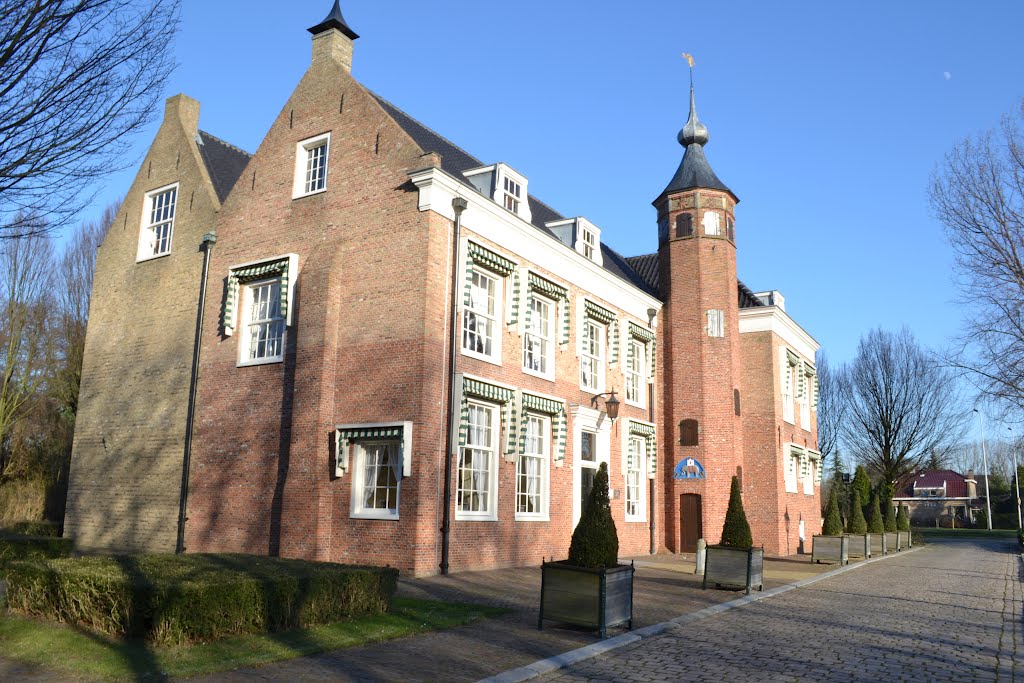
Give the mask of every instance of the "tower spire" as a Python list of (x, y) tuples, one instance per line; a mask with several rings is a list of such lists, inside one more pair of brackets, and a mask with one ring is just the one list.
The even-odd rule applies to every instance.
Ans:
[(356, 40), (359, 36), (347, 25), (340, 9), (339, 0), (334, 0), (333, 6), (327, 16), (318, 24), (308, 29), (311, 34), (316, 35), (332, 28), (336, 29), (352, 40)]

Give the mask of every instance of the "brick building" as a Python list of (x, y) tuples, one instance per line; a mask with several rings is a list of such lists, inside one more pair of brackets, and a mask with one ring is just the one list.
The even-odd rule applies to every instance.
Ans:
[(906, 475), (898, 482), (893, 501), (895, 505), (905, 505), (908, 509), (911, 522), (914, 526), (957, 526), (972, 525), (985, 510), (985, 498), (978, 493), (984, 490), (984, 480), (979, 490), (979, 482), (971, 471), (966, 476), (951, 470), (924, 470)]
[(269, 553), (344, 562), (387, 563), (416, 574), (539, 563), (543, 557), (563, 557), (598, 465), (607, 462), (621, 554), (692, 550), (698, 537), (719, 540), (732, 475), (739, 475), (755, 541), (771, 553), (792, 553), (820, 527), (820, 456), (816, 449), (815, 341), (787, 315), (779, 292), (754, 293), (736, 279), (736, 195), (714, 174), (702, 150), (709, 137), (691, 98), (689, 119), (677, 138), (685, 150), (678, 170), (656, 201), (659, 252), (625, 258), (604, 244), (601, 230), (583, 217), (564, 217), (535, 197), (525, 174), (502, 163), (484, 164), (363, 86), (350, 74), (356, 35), (335, 3), (327, 19), (312, 28), (312, 62), (253, 156), (198, 129), (200, 104), (181, 94), (169, 99), (162, 124), (97, 259), (65, 528), (81, 548)]

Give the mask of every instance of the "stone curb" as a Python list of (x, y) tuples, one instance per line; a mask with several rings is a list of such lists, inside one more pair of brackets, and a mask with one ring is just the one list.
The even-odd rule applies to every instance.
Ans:
[(728, 610), (765, 599), (845, 573), (878, 561), (920, 550), (924, 546), (917, 546), (895, 554), (876, 557), (851, 564), (811, 577), (765, 591), (761, 591), (677, 617), (668, 621), (646, 627), (544, 659), (482, 679), (476, 683), (519, 683), (600, 655), (639, 641)]

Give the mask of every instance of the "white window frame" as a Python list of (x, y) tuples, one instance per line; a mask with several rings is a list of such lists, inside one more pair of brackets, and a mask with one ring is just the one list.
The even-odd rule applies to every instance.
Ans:
[[(172, 251), (174, 224), (177, 212), (177, 206), (180, 198), (179, 183), (176, 182), (150, 191), (145, 194), (141, 219), (139, 239), (137, 250), (137, 262), (146, 261), (170, 255)], [(163, 220), (153, 221), (153, 212), (154, 204), (158, 198), (172, 191), (175, 192), (169, 220)], [(167, 245), (165, 250), (155, 253), (156, 243), (155, 226), (168, 224)]]
[(795, 367), (791, 365), (788, 360), (787, 350), (783, 347), (780, 351), (781, 372), (780, 381), (780, 392), (782, 403), (782, 419), (789, 424), (795, 424), (795, 418), (794, 399), (793, 392), (795, 388)]
[[(330, 131), (301, 141), (296, 144), (294, 177), (293, 184), (293, 199), (319, 194), (325, 192), (329, 184)], [(307, 176), (310, 153), (320, 147), (324, 147), (323, 160), (324, 165), (323, 172), (323, 182), (322, 187), (315, 189), (307, 189)]]
[(807, 475), (803, 479), (803, 493), (806, 495), (813, 495), (814, 491), (815, 469), (817, 462), (812, 458), (806, 455), (804, 457), (808, 458), (807, 470)]
[[(552, 437), (551, 421), (548, 416), (531, 413), (526, 413), (523, 419), (527, 421), (527, 434), (523, 450), (516, 460), (514, 509), (516, 521), (549, 521), (550, 458)], [(532, 512), (520, 511), (520, 497), (524, 495), (520, 487), (522, 475), (521, 469), (527, 460), (536, 460), (539, 464), (539, 491), (537, 495), (539, 499), (539, 510)], [(541, 448), (530, 451), (539, 442)], [(539, 435), (531, 440), (531, 434)]]
[[(611, 467), (611, 422), (602, 412), (583, 406), (574, 406), (570, 404), (570, 415), (573, 432), (572, 479), (572, 490), (571, 495), (573, 516), (571, 528), (575, 528), (580, 518), (583, 504), (577, 495), (581, 487), (581, 467), (599, 468), (602, 461), (608, 465), (610, 481), (612, 476)], [(596, 433), (596, 457), (592, 464), (582, 465), (582, 436), (584, 432)]]
[[(623, 361), (624, 389), (624, 399), (627, 404), (641, 408), (645, 408), (646, 383), (645, 379), (647, 358), (647, 344), (635, 338), (627, 336), (629, 346), (626, 350), (626, 355)], [(635, 395), (631, 397), (631, 389), (635, 391)], [(630, 366), (632, 356), (633, 367)], [(632, 355), (628, 352), (632, 349)]]
[[(389, 520), (399, 520), (399, 515), (404, 464), (403, 460), (405, 456), (402, 439), (395, 438), (391, 439), (378, 439), (363, 441), (355, 441), (352, 445), (354, 450), (353, 455), (352, 493), (350, 513), (350, 517), (355, 518)], [(386, 445), (394, 448), (398, 459), (396, 470), (395, 503), (393, 508), (368, 508), (363, 505), (365, 489), (365, 473), (367, 453), (367, 447), (376, 447)]]
[(725, 336), (725, 314), (724, 310), (716, 309), (711, 309), (707, 311), (707, 333), (709, 337), (722, 338)]
[[(500, 405), (469, 399), (470, 423), (467, 427), (466, 444), (460, 451), (456, 471), (455, 494), (456, 520), (469, 521), (496, 521), (498, 517), (497, 499), (498, 495), (498, 460), (501, 440), (500, 427)], [(486, 483), (488, 487), (488, 502), (485, 509), (464, 511), (462, 504), (463, 490), (462, 482), (463, 470), (463, 461), (466, 451), (471, 449), (482, 452), (486, 462)], [(474, 409), (487, 411), (489, 423), (487, 427), (491, 435), (490, 445), (475, 444), (471, 447), (469, 443), (472, 430), (472, 415)]]
[(515, 178), (506, 173), (502, 175), (502, 185), (501, 190), (502, 202), (502, 206), (516, 215), (520, 215), (520, 208), (524, 199), (523, 184)]
[[(647, 442), (646, 438), (627, 433), (627, 450), (632, 445), (635, 458), (634, 468), (630, 469), (629, 465), (628, 450), (624, 459), (624, 518), (626, 522), (646, 522), (646, 476)], [(631, 493), (630, 475), (634, 473), (636, 478), (635, 489), (636, 495), (635, 508), (636, 512), (630, 513)]]
[[(474, 279), (478, 278), (487, 279), (493, 282), (493, 298), (488, 297), (493, 301), (493, 310), (485, 311), (474, 305), (473, 293), (479, 288), (475, 283), (471, 285), (471, 302), (469, 306), (463, 306), (460, 335), (460, 348), (463, 355), (486, 361), (501, 366), (501, 348), (503, 340), (502, 325), (504, 318), (503, 300), (504, 294), (505, 278), (499, 274), (475, 264), (471, 266)], [(470, 332), (467, 327), (467, 322), (472, 314), (492, 323), (490, 336), (491, 348), (490, 353), (477, 351), (467, 347)], [(483, 336), (478, 330), (472, 333)]]
[(801, 427), (805, 430), (810, 431), (811, 427), (810, 406), (810, 383), (805, 375), (802, 379), (805, 385), (802, 395), (798, 400), (800, 404), (800, 421)]
[[(605, 392), (605, 383), (607, 348), (608, 344), (607, 325), (598, 322), (590, 318), (585, 318), (582, 322), (583, 330), (580, 354), (580, 371), (579, 380), (581, 389), (590, 393), (598, 394)], [(588, 385), (585, 381), (585, 369), (587, 365), (592, 366), (591, 376), (596, 382), (592, 385)], [(593, 352), (593, 348), (596, 344), (597, 350), (596, 356)], [(589, 334), (593, 329), (594, 335)]]
[(800, 460), (800, 456), (793, 453), (790, 447), (784, 447), (785, 461), (785, 491), (788, 493), (798, 493), (798, 488)]
[[(531, 310), (530, 316), (531, 328), (524, 330), (522, 341), (522, 368), (524, 373), (554, 381), (555, 375), (554, 348), (557, 342), (557, 303), (546, 297), (530, 292), (526, 304)], [(528, 347), (533, 339), (539, 340), (533, 343), (540, 345), (541, 351), (537, 354), (547, 369), (541, 370), (533, 369), (527, 361), (528, 353)], [(547, 307), (547, 316), (540, 316), (534, 307), (535, 303)], [(537, 332), (539, 327), (540, 333), (546, 323), (547, 329), (547, 336)], [(546, 345), (546, 353), (542, 351)]]
[(702, 219), (702, 230), (704, 235), (718, 237), (722, 236), (721, 217), (717, 211), (709, 210), (704, 212)]
[(273, 276), (239, 284), (238, 304), (240, 308), (238, 313), (239, 321), (237, 336), (239, 340), (238, 349), (238, 367), (251, 366), (283, 362), (287, 346), (287, 318), (282, 315), (278, 318), (267, 318), (271, 321), (279, 321), (281, 326), (280, 354), (255, 358), (250, 357), (251, 351), (252, 298), (254, 290), (263, 287), (277, 283), (278, 289), (277, 301), (280, 301), (280, 288), (283, 284), (281, 276)]
[(585, 258), (594, 261), (596, 252), (598, 248), (597, 236), (593, 230), (583, 227), (581, 230), (582, 252)]

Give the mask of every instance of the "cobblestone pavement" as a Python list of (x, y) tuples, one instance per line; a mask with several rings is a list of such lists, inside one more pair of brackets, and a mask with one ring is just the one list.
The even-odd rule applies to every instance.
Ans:
[(1014, 544), (1001, 540), (937, 540), (925, 549), (869, 565), (760, 602), (751, 603), (686, 625), (674, 625), (666, 632), (535, 679), (563, 683), (610, 681), (721, 681), (794, 682), (831, 680), (854, 681), (1024, 681), (1021, 598), (1022, 564)]

